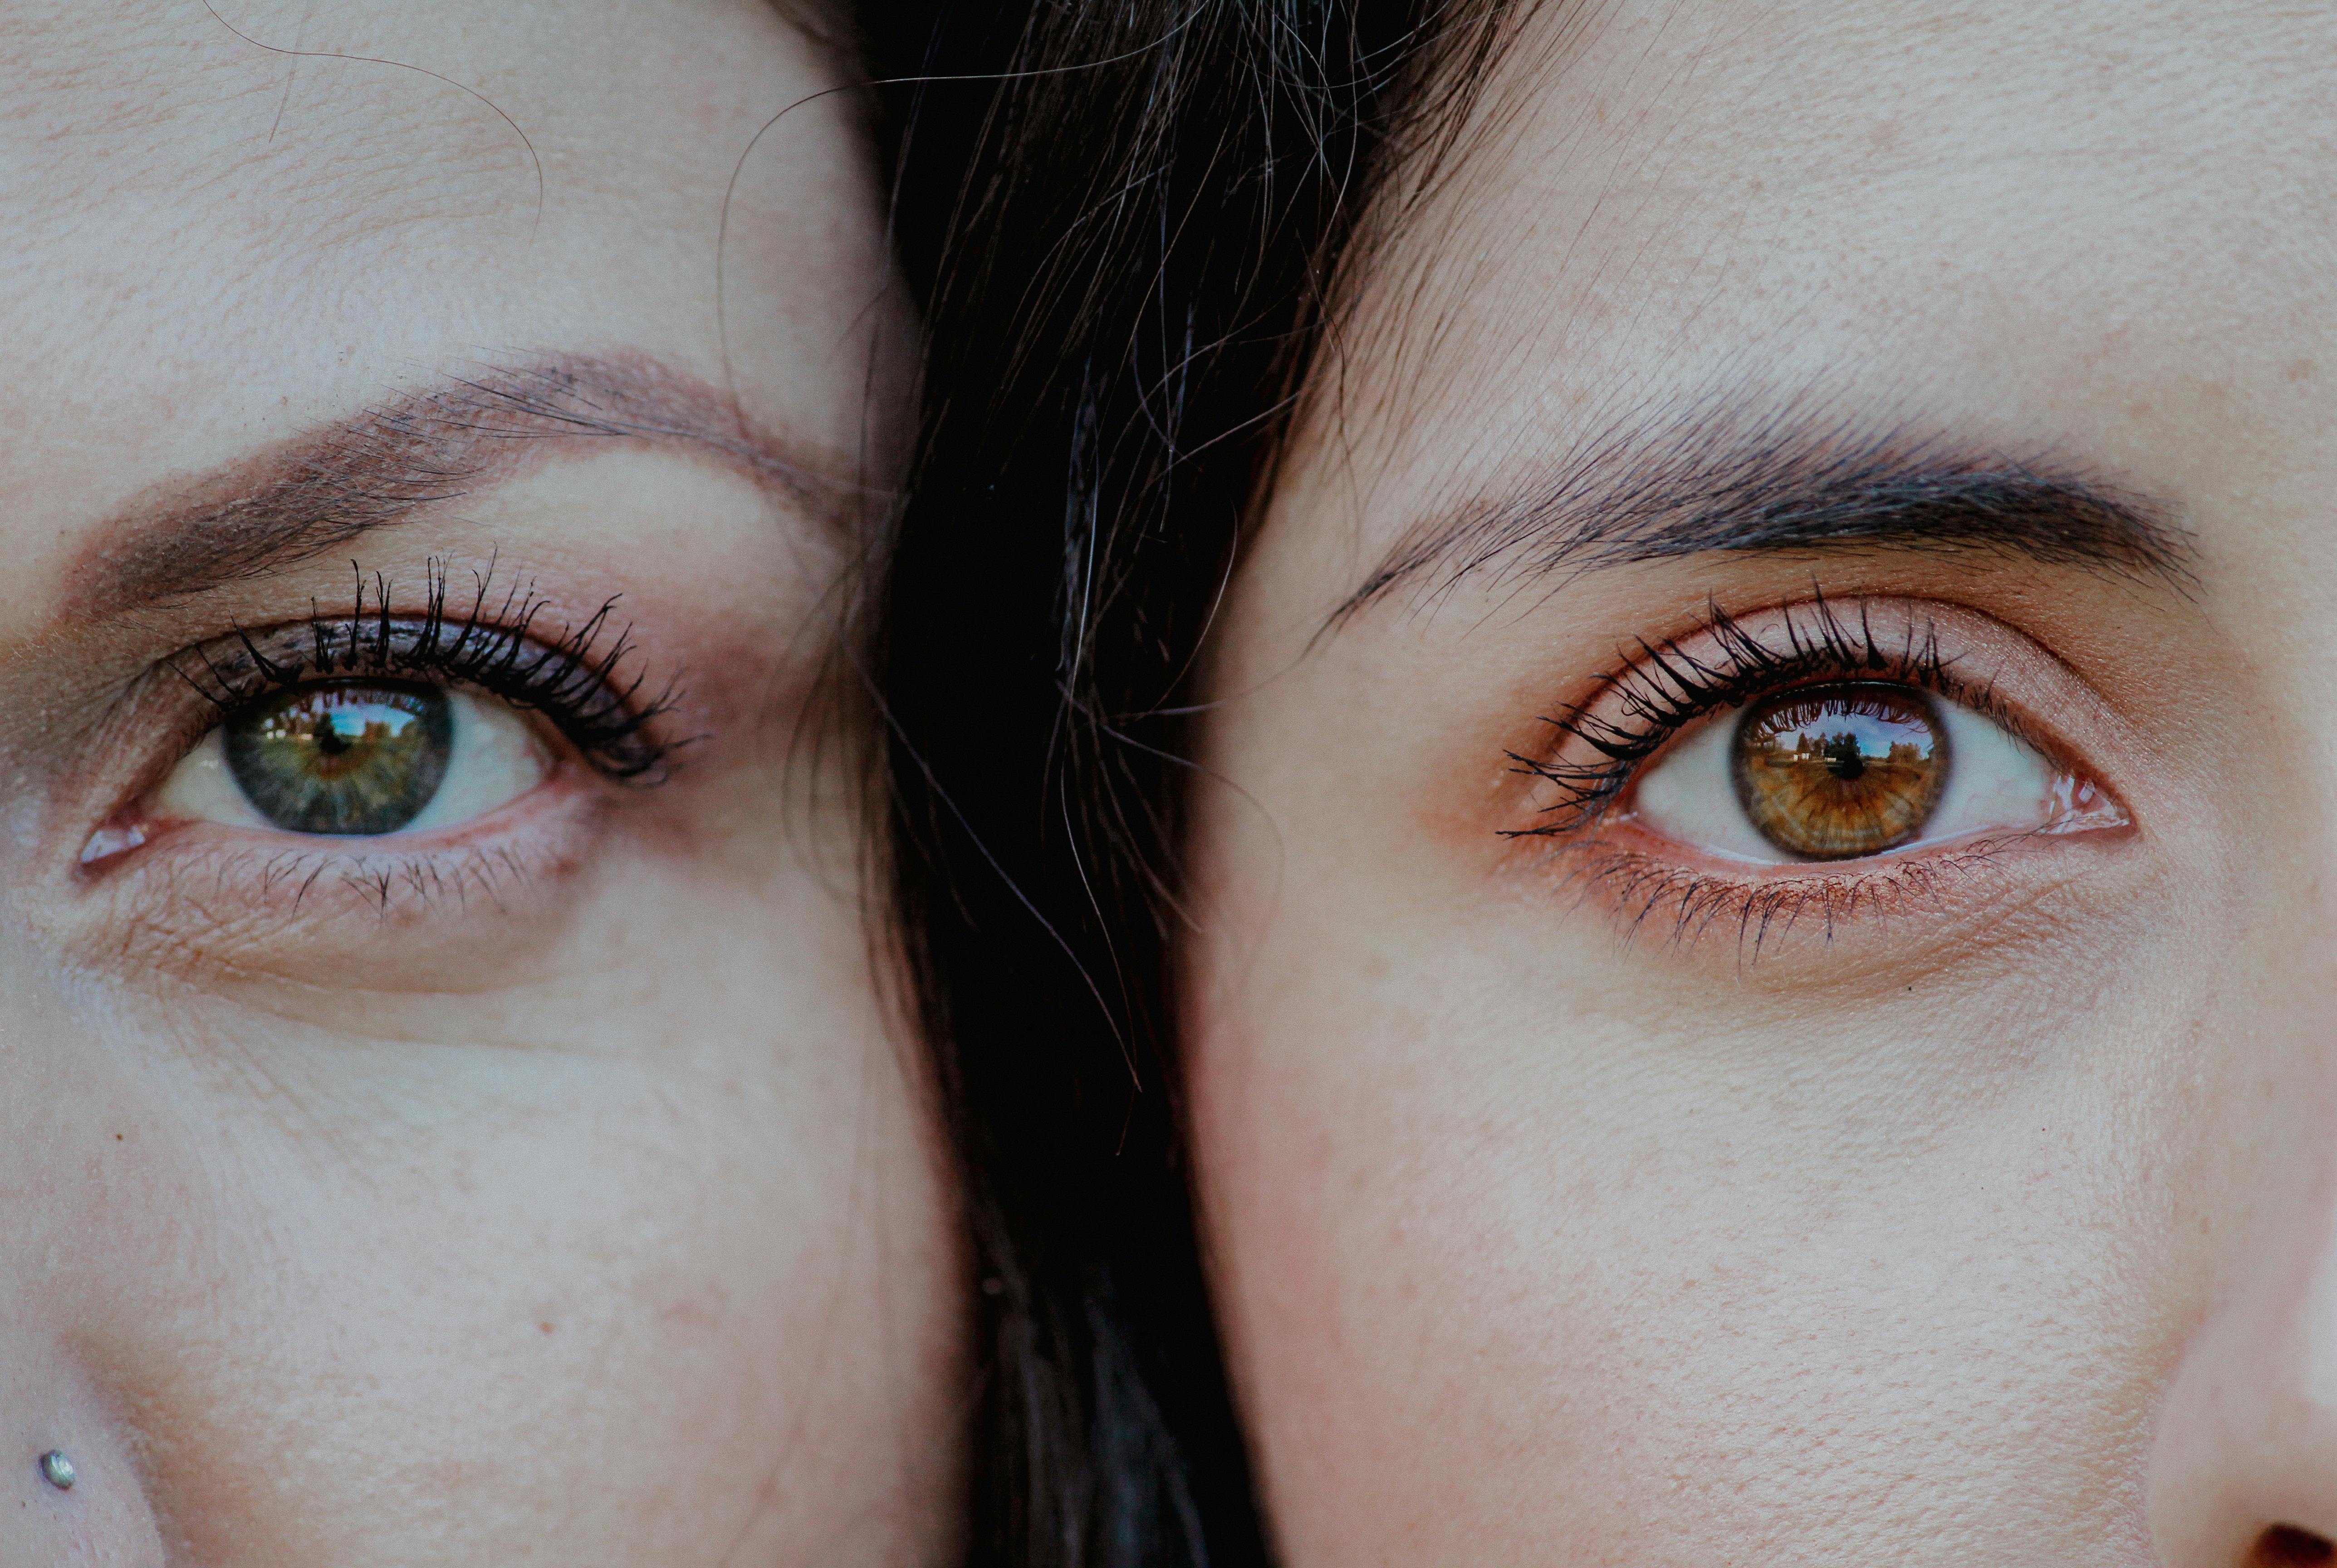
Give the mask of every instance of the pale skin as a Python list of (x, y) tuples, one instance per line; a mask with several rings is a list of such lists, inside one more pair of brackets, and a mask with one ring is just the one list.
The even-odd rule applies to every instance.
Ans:
[[(914, 1039), (897, 1021), (880, 930), (863, 907), (858, 717), (836, 694), (853, 554), (896, 475), (911, 331), (881, 245), (879, 191), (848, 95), (816, 100), (748, 144), (780, 109), (840, 82), (846, 67), (768, 5), (263, 4), (0, 8), (0, 209), (11, 235), (0, 410), (7, 593), (0, 609), (0, 1188), (10, 1220), (0, 1242), (0, 1564), (929, 1564), (951, 1556), (958, 1467), (958, 1267), (952, 1195)], [(596, 648), (630, 643), (607, 687), (636, 706), (672, 691), (644, 732), (672, 750), (630, 782), (542, 706), (507, 705), (477, 670), (466, 799), (414, 831), (321, 838), (238, 817), (178, 769), (224, 710), (199, 688), (243, 632), (347, 625), (359, 575), (373, 613), (422, 617), (440, 575), (455, 617), (537, 602), (526, 635), (552, 646), (615, 598)], [(70, 1491), (39, 1467), (51, 1449), (75, 1465)], [(735, 168), (719, 303), (716, 237)]]
[[(2246, 5), (1902, 7), (1627, 4), (1542, 9), (1503, 55), (1451, 184), (1404, 219), (1354, 285), (1337, 397), (1318, 387), (1213, 642), (1191, 942), (1185, 968), (1193, 1137), (1218, 1299), (1274, 1529), (1289, 1564), (2239, 1564), (2312, 1561), (2337, 1528), (2337, 556), (2330, 549), (2333, 211), (2326, 194), (2337, 36), (2325, 12)], [(1550, 820), (1551, 784), (1519, 766), (1566, 753), (1552, 717), (1723, 611), (1808, 618), (1820, 594), (1838, 613), (1930, 627), (2101, 811), (2070, 829), (1902, 848), (1863, 864), (1734, 862), (1654, 831), (1628, 792), (1579, 834), (1504, 837)], [(1426, 564), (1340, 618), (1374, 572), (1475, 497), (1521, 495), (1619, 429), (1633, 466), (1693, 417), (1723, 437), (1974, 454), (2095, 485), (2157, 529), (2158, 560), (2041, 559), (2032, 542), (1955, 549), (1886, 537), (1530, 568), (1525, 550)]]

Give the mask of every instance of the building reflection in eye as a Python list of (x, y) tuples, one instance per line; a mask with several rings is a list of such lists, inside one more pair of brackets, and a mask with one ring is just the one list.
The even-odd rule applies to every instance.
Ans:
[(1731, 767), (1739, 799), (1751, 820), (1775, 848), (1812, 858), (1843, 858), (1872, 854), (1907, 841), (1921, 830), (1942, 794), (1947, 769), (1945, 730), (1922, 694), (1902, 688), (1870, 685), (1833, 687), (1786, 694), (1749, 709), (1739, 727)]

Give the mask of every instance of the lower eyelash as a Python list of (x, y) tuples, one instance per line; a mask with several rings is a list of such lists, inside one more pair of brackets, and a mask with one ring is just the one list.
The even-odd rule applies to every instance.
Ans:
[(182, 655), (167, 665), (222, 711), (303, 683), (347, 676), (426, 677), (474, 686), (516, 708), (542, 712), (598, 772), (618, 780), (652, 782), (660, 778), (674, 745), (655, 739), (653, 722), (673, 707), (677, 694), (671, 684), (643, 701), (644, 675), (621, 676), (635, 651), (625, 628), (610, 632), (613, 597), (584, 622), (545, 642), (533, 632), (548, 605), (526, 585), (515, 583), (490, 611), (492, 573), (475, 574), (473, 602), (465, 612), (448, 613), (448, 571), (435, 559), (426, 564), (427, 590), (422, 616), (393, 615), (388, 583), (377, 573), (368, 582), (360, 571), (347, 612), (312, 612), (308, 622), (254, 634), (239, 630), (230, 640)]
[(291, 888), (295, 910), (325, 881), (373, 904), (377, 913), (386, 916), (395, 904), (409, 901), (423, 906), (451, 901), (467, 907), (474, 894), (502, 911), (504, 889), (527, 878), (525, 866), (508, 851), (499, 855), (474, 850), (389, 857), (337, 853), (321, 856), (313, 853), (279, 857), (256, 868), (264, 894), (281, 887)]
[(1592, 840), (1563, 850), (1576, 860), (1565, 875), (1587, 900), (1595, 896), (1613, 907), (1627, 940), (1653, 928), (1675, 946), (1694, 944), (1718, 931), (1734, 930), (1739, 951), (1755, 959), (1767, 941), (1814, 926), (1829, 944), (1838, 925), (1856, 919), (1887, 918), (1927, 907), (1959, 884), (1981, 872), (2033, 832), (1970, 841), (1921, 857), (1890, 857), (1853, 873), (1830, 872), (1751, 880), (1700, 871), (1643, 851)]
[(148, 896), (178, 900), (198, 910), (224, 899), (239, 912), (233, 920), (197, 920), (197, 927), (243, 930), (252, 907), (271, 911), (275, 919), (288, 920), (316, 906), (339, 906), (390, 922), (418, 919), (438, 913), (480, 908), (508, 916), (533, 886), (562, 870), (562, 861), (556, 848), (547, 860), (543, 845), (525, 849), (464, 845), (421, 852), (385, 853), (320, 848), (276, 851), (241, 850), (186, 864), (157, 862), (150, 875), (160, 878)]
[[(1788, 610), (1783, 622), (1786, 647), (1774, 650), (1713, 602), (1703, 622), (1686, 635), (1657, 644), (1638, 643), (1638, 656), (1619, 673), (1605, 677), (1590, 698), (1546, 720), (1563, 738), (1595, 753), (1597, 760), (1567, 761), (1507, 751), (1513, 771), (1543, 779), (1558, 788), (1560, 799), (1542, 811), (1548, 820), (1529, 828), (1502, 830), (1505, 838), (1569, 835), (1595, 823), (1645, 762), (1686, 726), (1705, 716), (1811, 680), (1850, 675), (1901, 681), (1991, 713), (1989, 693), (1961, 689), (1931, 630), (1911, 627), (1896, 645), (1877, 636), (1863, 605), (1854, 622), (1843, 618), (1821, 593), (1815, 592), (1801, 622)], [(1712, 643), (1717, 653), (1689, 653), (1690, 642)]]

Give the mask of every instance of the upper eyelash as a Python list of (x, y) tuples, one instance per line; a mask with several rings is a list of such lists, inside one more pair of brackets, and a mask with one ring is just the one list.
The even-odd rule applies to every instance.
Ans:
[(674, 706), (676, 692), (670, 683), (648, 701), (640, 699), (646, 674), (620, 674), (635, 650), (627, 626), (610, 631), (617, 599), (609, 599), (585, 622), (546, 642), (533, 631), (548, 606), (530, 584), (515, 583), (490, 608), (492, 570), (474, 575), (474, 591), (468, 610), (449, 613), (449, 574), (442, 561), (425, 563), (427, 587), (423, 614), (401, 617), (390, 609), (390, 585), (379, 573), (369, 580), (359, 571), (347, 612), (312, 611), (308, 622), (255, 632), (238, 627), (230, 638), (164, 662), (222, 712), (306, 682), (353, 675), (426, 675), (477, 686), (514, 707), (541, 712), (599, 772), (618, 780), (648, 782), (661, 778), (674, 744), (657, 739), (652, 723)]
[[(1569, 834), (1594, 823), (1628, 785), (1643, 762), (1695, 720), (1819, 676), (1876, 676), (1914, 684), (1993, 712), (1990, 692), (1965, 689), (1955, 678), (1930, 625), (1910, 627), (1895, 645), (1877, 637), (1866, 605), (1848, 621), (1820, 593), (1814, 593), (1803, 624), (1789, 609), (1784, 613), (1785, 648), (1770, 648), (1714, 602), (1700, 626), (1657, 644), (1638, 642), (1638, 657), (1618, 672), (1601, 677), (1592, 696), (1543, 720), (1597, 755), (1595, 760), (1570, 761), (1506, 752), (1514, 769), (1556, 785), (1561, 798), (1542, 812), (1548, 820), (1528, 828), (1503, 830), (1503, 838)], [(1718, 652), (1691, 653), (1682, 644), (1688, 640), (1710, 642)]]

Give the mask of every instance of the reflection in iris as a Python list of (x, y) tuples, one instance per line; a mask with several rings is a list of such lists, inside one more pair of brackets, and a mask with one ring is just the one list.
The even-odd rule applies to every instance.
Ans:
[(343, 682), (302, 688), (255, 703), (223, 726), (226, 756), (232, 777), (254, 808), (278, 828), (311, 834), (374, 835), (396, 831), (412, 822), (440, 789), (453, 748), (453, 723), (446, 695), (431, 688), (377, 682)]
[(1744, 810), (1768, 841), (1788, 854), (1814, 859), (1841, 859), (1870, 855), (1909, 842), (1920, 835), (1940, 802), (1951, 767), (1947, 733), (1928, 699), (1911, 688), (1867, 683), (1799, 689), (1750, 706), (1737, 725), (1731, 758), (1732, 779)]

